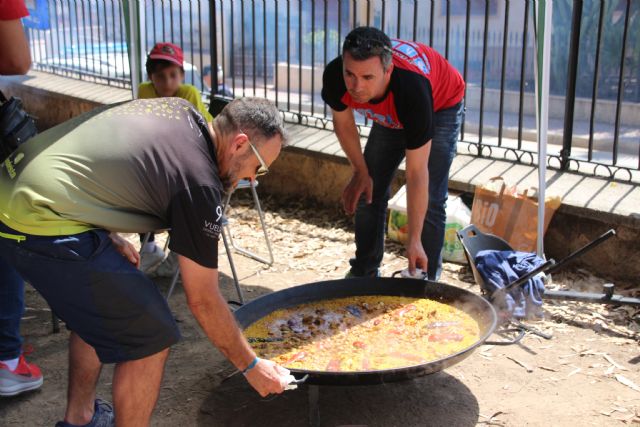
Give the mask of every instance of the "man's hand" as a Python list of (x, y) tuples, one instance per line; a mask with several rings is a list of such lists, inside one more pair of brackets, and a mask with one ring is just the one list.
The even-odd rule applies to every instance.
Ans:
[(287, 371), (282, 367), (269, 360), (260, 359), (256, 365), (245, 374), (246, 379), (255, 390), (263, 397), (265, 397), (270, 394), (279, 394), (283, 392), (286, 385), (281, 380), (287, 375)]
[(361, 172), (355, 172), (343, 192), (342, 196), (343, 206), (346, 213), (350, 215), (354, 213), (358, 202), (362, 194), (364, 193), (368, 204), (372, 202), (373, 181), (366, 170)]
[(409, 265), (409, 272), (411, 276), (415, 276), (416, 268), (420, 268), (424, 272), (426, 272), (428, 267), (428, 260), (422, 244), (420, 240), (415, 241), (417, 242), (409, 242), (407, 246), (407, 254)]
[(371, 203), (372, 197), (373, 184), (362, 152), (360, 137), (355, 122), (353, 112), (349, 107), (342, 111), (332, 110), (332, 114), (335, 131), (341, 146), (345, 153), (353, 169), (354, 173), (350, 181), (345, 188), (342, 195), (343, 206), (346, 213), (351, 214), (355, 213), (356, 206), (363, 192), (366, 197), (367, 203)]
[(111, 232), (109, 235), (114, 245), (119, 253), (125, 257), (134, 265), (138, 268), (140, 263), (140, 256), (134, 245), (125, 239), (120, 236), (115, 232)]

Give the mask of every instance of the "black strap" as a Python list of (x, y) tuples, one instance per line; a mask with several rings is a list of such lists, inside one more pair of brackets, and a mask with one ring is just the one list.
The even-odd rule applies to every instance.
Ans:
[(7, 102), (7, 99), (1, 90), (0, 93), (0, 102), (3, 103)]

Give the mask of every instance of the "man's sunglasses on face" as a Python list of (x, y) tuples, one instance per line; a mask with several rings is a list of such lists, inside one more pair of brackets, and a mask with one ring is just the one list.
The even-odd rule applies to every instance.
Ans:
[(247, 136), (247, 141), (250, 147), (259, 161), (260, 163), (256, 170), (255, 175), (257, 177), (266, 175), (269, 171), (268, 167), (266, 163), (255, 146), (254, 145), (249, 139), (248, 134), (241, 130), (239, 131)]

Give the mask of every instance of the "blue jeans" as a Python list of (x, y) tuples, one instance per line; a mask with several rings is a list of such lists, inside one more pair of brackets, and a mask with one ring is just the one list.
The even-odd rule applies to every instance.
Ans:
[(23, 341), (20, 332), (20, 323), (24, 310), (24, 283), (22, 279), (13, 267), (6, 263), (4, 259), (0, 257), (0, 360), (8, 360), (16, 358), (20, 356)]
[[(374, 123), (365, 148), (364, 156), (373, 184), (372, 204), (367, 204), (363, 197), (359, 201), (355, 218), (355, 232), (356, 252), (355, 257), (350, 260), (352, 274), (356, 276), (376, 275), (383, 257), (388, 201), (390, 197), (390, 185), (397, 170), (405, 156), (404, 141), (404, 130), (389, 129)], [(457, 142), (464, 112), (463, 104), (461, 102), (453, 107), (434, 113), (434, 133), (428, 166), (429, 172), (429, 202), (422, 233), (422, 241), (429, 263), (427, 272), (429, 280), (437, 280), (440, 275), (442, 263), (441, 253), (444, 241), (446, 218), (446, 203), (448, 196), (448, 180), (450, 167), (456, 152)]]

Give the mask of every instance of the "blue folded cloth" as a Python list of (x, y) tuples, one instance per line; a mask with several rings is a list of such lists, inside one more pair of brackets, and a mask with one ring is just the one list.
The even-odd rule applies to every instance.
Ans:
[[(532, 252), (484, 250), (477, 253), (475, 261), (476, 266), (485, 283), (487, 290), (491, 293), (504, 287), (530, 272), (542, 264), (545, 261)], [(543, 279), (543, 274), (538, 274), (522, 285), (512, 289), (507, 293), (501, 294), (505, 297), (497, 301), (499, 308), (507, 310), (516, 318), (543, 318), (542, 303), (542, 296), (545, 290)]]

